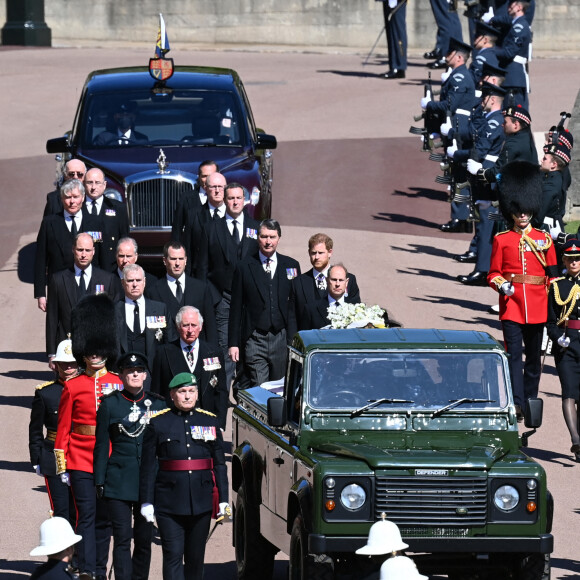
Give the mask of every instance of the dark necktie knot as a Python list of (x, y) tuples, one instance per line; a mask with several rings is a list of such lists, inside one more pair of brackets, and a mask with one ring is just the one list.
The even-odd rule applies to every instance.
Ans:
[(140, 315), (139, 306), (137, 301), (133, 301), (134, 305), (134, 321), (133, 330), (135, 334), (141, 334)]
[(179, 304), (182, 305), (183, 301), (183, 289), (181, 284), (179, 280), (176, 280), (176, 299)]
[(240, 242), (240, 233), (238, 227), (238, 223), (236, 219), (232, 220), (232, 237), (237, 246)]

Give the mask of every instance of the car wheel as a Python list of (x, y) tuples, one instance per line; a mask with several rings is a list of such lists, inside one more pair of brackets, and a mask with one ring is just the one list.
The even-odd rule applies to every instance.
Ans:
[(289, 580), (332, 580), (335, 578), (331, 559), (325, 555), (312, 555), (308, 554), (308, 547), (307, 534), (304, 525), (302, 516), (299, 515), (295, 518), (292, 530), (290, 542), (289, 567)]
[(550, 554), (540, 554), (534, 553), (523, 557), (519, 562), (515, 576), (516, 580), (549, 580), (551, 575)]
[(259, 523), (259, 510), (257, 506), (250, 505), (247, 500), (243, 483), (238, 490), (234, 515), (233, 530), (235, 541), (235, 551), (238, 580), (270, 580), (273, 574), (274, 560), (277, 550), (260, 534)]

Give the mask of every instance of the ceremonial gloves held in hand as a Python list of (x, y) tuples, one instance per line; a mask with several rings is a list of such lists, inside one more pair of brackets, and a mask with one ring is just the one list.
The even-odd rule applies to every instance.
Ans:
[(226, 517), (230, 518), (232, 513), (231, 508), (227, 502), (221, 502), (223, 503), (219, 503), (219, 510), (217, 514), (216, 518), (225, 517)]
[(60, 476), (62, 483), (64, 483), (69, 486), (71, 485), (70, 480), (70, 476), (68, 472), (64, 472), (60, 474)]
[(490, 7), (489, 9), (481, 18), (482, 21), (487, 24), (488, 23), (494, 18), (494, 11), (493, 7)]
[(421, 107), (424, 111), (426, 109), (429, 102), (431, 102), (431, 97), (429, 96), (424, 96), (426, 97), (422, 97), (420, 102), (421, 106)]
[(146, 503), (141, 505), (141, 509), (140, 510), (141, 514), (147, 522), (153, 523), (154, 521), (154, 507), (151, 503)]
[(453, 158), (454, 154), (456, 153), (458, 149), (456, 140), (454, 139), (451, 146), (447, 147), (446, 153), (449, 158)]
[(443, 84), (447, 79), (448, 79), (451, 74), (453, 69), (449, 67), (446, 71), (441, 74), (441, 80)]
[(507, 282), (504, 282), (501, 286), (501, 292), (506, 296), (511, 296), (515, 293), (515, 289), (513, 285)]
[(557, 341), (559, 345), (563, 348), (568, 348), (570, 344), (570, 338), (563, 334), (563, 335), (559, 337)]
[(390, 9), (394, 9), (397, 5), (398, 1), (396, 0), (388, 0), (388, 6)]
[(472, 159), (468, 159), (467, 164), (467, 170), (470, 174), (475, 175), (482, 169), (482, 164)]

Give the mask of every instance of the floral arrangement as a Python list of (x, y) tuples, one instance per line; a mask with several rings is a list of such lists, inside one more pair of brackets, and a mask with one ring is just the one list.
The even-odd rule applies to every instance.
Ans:
[(386, 311), (377, 305), (371, 306), (367, 306), (363, 303), (352, 304), (344, 303), (338, 306), (330, 305), (328, 309), (328, 318), (330, 322), (329, 328), (335, 329), (354, 328), (363, 328), (368, 326), (376, 328), (385, 328), (385, 322), (383, 316)]

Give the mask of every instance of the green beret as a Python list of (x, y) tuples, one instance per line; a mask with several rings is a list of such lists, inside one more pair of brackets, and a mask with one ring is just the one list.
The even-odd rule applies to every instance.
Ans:
[(173, 378), (169, 384), (169, 389), (178, 388), (185, 386), (197, 386), (197, 380), (194, 374), (184, 372), (178, 374)]

